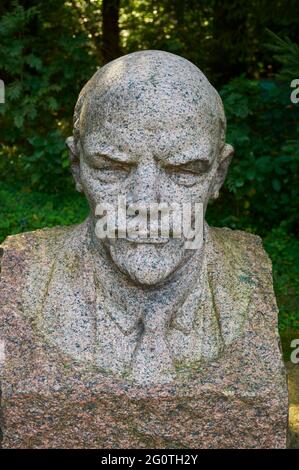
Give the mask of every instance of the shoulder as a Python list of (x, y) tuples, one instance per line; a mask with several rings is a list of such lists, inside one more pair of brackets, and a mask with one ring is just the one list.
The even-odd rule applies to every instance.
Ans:
[(264, 248), (260, 237), (252, 234), (237, 230), (232, 230), (228, 228), (209, 228), (207, 236), (207, 265), (210, 287), (213, 293), (214, 304), (221, 322), (222, 334), (226, 344), (231, 343), (246, 328), (250, 329), (253, 324), (260, 325), (259, 328), (264, 328), (263, 323), (265, 321), (276, 324), (277, 318), (277, 309), (273, 287), (272, 270), (272, 264)]
[(49, 228), (40, 229), (30, 232), (19, 233), (19, 234), (9, 236), (4, 240), (0, 246), (2, 254), (6, 255), (12, 252), (19, 252), (32, 249), (37, 248), (48, 243), (58, 242), (65, 235), (71, 231), (72, 227), (55, 227)]
[(237, 230), (233, 230), (229, 228), (225, 228), (209, 227), (209, 236), (213, 246), (214, 254), (218, 254), (222, 257), (232, 261), (239, 265), (257, 270), (266, 271), (272, 270), (272, 264), (270, 259), (263, 246), (262, 238), (257, 235), (243, 231)]
[(51, 256), (50, 252), (56, 251), (57, 247), (62, 243), (67, 235), (71, 231), (71, 227), (55, 227), (51, 228), (40, 229), (35, 231), (22, 233), (13, 235), (7, 237), (0, 246), (1, 264), (1, 278), (9, 274), (11, 270), (17, 267), (20, 269), (26, 262), (34, 258), (38, 257), (39, 254), (46, 259), (47, 255)]
[(65, 226), (59, 226), (51, 228), (45, 228), (9, 236), (4, 240), (0, 246), (0, 252), (2, 260), (2, 265), (11, 258), (20, 255), (26, 255), (30, 256), (35, 253), (56, 250), (56, 254), (60, 246), (66, 243), (69, 238), (73, 238), (74, 233), (80, 233), (84, 231), (84, 224), (79, 225)]
[(222, 272), (220, 276), (223, 283), (233, 284), (239, 288), (247, 286), (251, 292), (259, 292), (270, 296), (268, 298), (274, 298), (272, 268), (272, 263), (264, 248), (261, 237), (253, 234), (238, 230), (234, 230), (227, 228), (215, 228), (213, 227), (209, 229), (209, 234), (208, 238), (210, 242), (209, 254), (210, 264), (210, 271)]
[(247, 251), (259, 253), (263, 252), (267, 256), (264, 250), (262, 240), (259, 236), (254, 234), (243, 231), (237, 230), (233, 230), (229, 228), (225, 227), (221, 228), (217, 227), (209, 227), (209, 231), (214, 242), (220, 245), (224, 248), (233, 249), (233, 250), (237, 248), (240, 251)]
[(78, 245), (85, 235), (85, 224), (64, 227), (57, 227), (41, 229), (35, 231), (18, 234), (7, 237), (0, 246), (1, 264), (1, 274), (0, 281), (2, 294), (2, 299), (5, 303), (10, 299), (16, 299), (17, 292), (21, 292), (25, 284), (25, 279), (31, 278), (33, 272), (36, 285), (40, 288), (46, 283), (53, 265), (57, 257), (74, 243), (72, 240), (76, 240)]

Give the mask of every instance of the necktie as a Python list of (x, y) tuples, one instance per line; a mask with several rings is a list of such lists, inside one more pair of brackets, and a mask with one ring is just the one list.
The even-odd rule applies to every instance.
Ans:
[(172, 381), (176, 374), (173, 363), (165, 337), (166, 327), (169, 317), (169, 313), (165, 310), (161, 309), (155, 305), (155, 307), (148, 309), (144, 316), (143, 324), (144, 328), (139, 341), (136, 347), (132, 363), (132, 374), (135, 381), (141, 384), (148, 385), (155, 383), (166, 383)]

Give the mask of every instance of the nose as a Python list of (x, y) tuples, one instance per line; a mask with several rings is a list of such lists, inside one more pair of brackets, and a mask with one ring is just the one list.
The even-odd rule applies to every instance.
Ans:
[(130, 194), (128, 195), (128, 199), (130, 203), (144, 203), (142, 204), (159, 203), (160, 201), (160, 194), (159, 173), (159, 169), (157, 164), (153, 159), (142, 162), (140, 162), (135, 170), (130, 189)]

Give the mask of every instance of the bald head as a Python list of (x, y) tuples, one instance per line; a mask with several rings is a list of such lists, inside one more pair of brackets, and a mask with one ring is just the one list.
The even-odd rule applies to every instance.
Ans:
[[(218, 137), (220, 144), (224, 144), (225, 136), (225, 117), (221, 100), (218, 94), (201, 71), (189, 61), (173, 54), (162, 51), (141, 51), (121, 57), (109, 63), (97, 71), (81, 91), (75, 108), (74, 121), (74, 132), (75, 144), (87, 134), (94, 134), (99, 133), (101, 128), (106, 127), (102, 137), (104, 141), (115, 132), (115, 125), (118, 126), (118, 132), (127, 136), (122, 143), (126, 148), (132, 138), (132, 132), (136, 129), (142, 130), (146, 138), (146, 134), (159, 131), (156, 137), (161, 139), (161, 149), (163, 149), (163, 130), (171, 132), (174, 140), (182, 138), (181, 134), (188, 132), (200, 134), (202, 130)], [(169, 132), (166, 132), (165, 139), (169, 140)]]

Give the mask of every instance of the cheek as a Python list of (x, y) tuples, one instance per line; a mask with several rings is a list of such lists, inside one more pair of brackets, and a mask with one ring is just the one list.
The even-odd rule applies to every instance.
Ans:
[(121, 194), (119, 185), (112, 184), (108, 184), (104, 183), (97, 178), (96, 172), (85, 164), (82, 164), (80, 170), (80, 178), (83, 190), (85, 195), (88, 200), (91, 207), (94, 208), (99, 203), (104, 201), (108, 202), (112, 204), (116, 202), (119, 194)]
[(210, 181), (208, 177), (202, 177), (198, 183), (191, 188), (192, 192), (191, 196), (192, 200), (200, 202), (204, 202), (207, 196), (209, 191)]
[(161, 181), (161, 201), (170, 202), (190, 203), (201, 202), (205, 204), (209, 197), (209, 190), (211, 182), (211, 175), (207, 175), (201, 177), (197, 183), (192, 186), (186, 186), (174, 183), (171, 179), (164, 179), (164, 181)]

